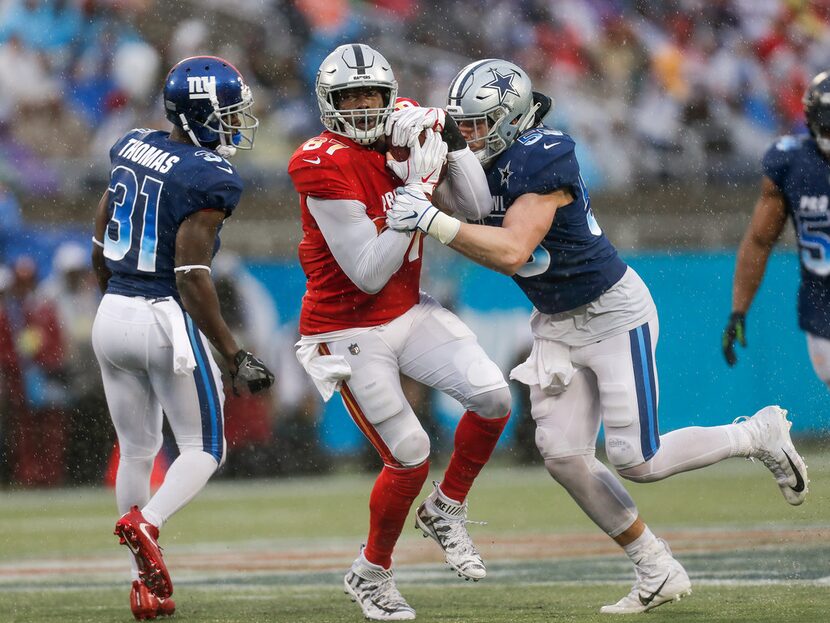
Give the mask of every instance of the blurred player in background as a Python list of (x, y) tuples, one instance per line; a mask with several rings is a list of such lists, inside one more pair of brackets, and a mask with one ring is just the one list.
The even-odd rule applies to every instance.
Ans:
[(660, 436), (657, 422), (658, 390), (654, 353), (658, 336), (657, 312), (648, 290), (638, 275), (621, 260), (595, 220), (575, 155), (573, 138), (543, 123), (553, 104), (549, 98), (535, 92), (525, 71), (505, 60), (489, 59), (467, 65), (454, 79), (449, 89), (447, 108), (485, 168), (494, 204), (483, 224), (463, 223), (439, 210), (423, 195), (408, 194), (408, 205), (398, 201), (386, 215), (389, 228), (425, 232), (486, 267), (512, 276), (535, 306), (530, 320), (535, 342), (528, 360), (514, 369), (510, 377), (530, 386), (531, 412), (537, 426), (535, 440), (549, 473), (567, 490), (584, 512), (625, 550), (635, 566), (637, 580), (630, 593), (616, 603), (602, 607), (603, 613), (633, 613), (645, 611), (691, 593), (689, 578), (664, 541), (656, 537), (643, 522), (632, 498), (608, 469), (594, 457), (600, 422), (605, 426), (607, 457), (622, 477), (638, 482), (651, 482), (735, 456), (760, 458), (773, 473), (788, 503), (801, 504), (807, 492), (806, 468), (791, 443), (785, 410), (769, 406), (744, 422), (712, 428), (690, 427)]
[[(471, 218), (480, 218), (490, 200), (481, 168), (452, 121), (444, 128), (444, 110), (416, 107), (404, 99), (395, 114), (397, 82), (385, 57), (363, 43), (337, 47), (321, 64), (316, 81), (316, 93), (326, 131), (299, 147), (289, 162), (289, 172), (300, 198), (304, 236), (298, 251), (308, 281), (301, 312), (298, 357), (326, 400), (337, 388), (349, 413), (385, 463), (371, 493), (369, 538), (344, 579), (346, 591), (358, 602), (367, 618), (377, 620), (415, 619), (415, 612), (396, 588), (392, 567), (392, 553), (412, 505), (429, 473), (430, 440), (401, 390), (401, 374), (453, 396), (466, 410), (456, 429), (454, 451), (442, 480), (416, 511), (417, 527), (440, 544), (450, 565), (465, 579), (481, 579), (487, 571), (466, 530), (466, 497), (474, 480), (489, 458), (509, 417), (510, 393), (503, 376), (462, 321), (419, 289), (423, 239), (384, 228), (385, 212), (409, 192), (433, 192), (446, 156), (449, 163), (446, 182), (450, 207)], [(409, 159), (400, 163), (387, 154), (387, 130), (396, 144), (410, 146)], [(423, 146), (417, 139), (425, 129)]]
[[(253, 102), (250, 90), (235, 67), (218, 57), (189, 57), (173, 67), (166, 78), (163, 95), (167, 116), (174, 126), (171, 133), (143, 128), (130, 131), (112, 147), (110, 185), (97, 207), (93, 240), (93, 264), (103, 296), (94, 324), (92, 341), (101, 369), (109, 410), (119, 440), (120, 458), (116, 481), (116, 500), (121, 516), (114, 531), (133, 554), (132, 611), (137, 620), (172, 614), (175, 607), (169, 598), (174, 588), (157, 543), (161, 526), (199, 492), (224, 460), (222, 379), (209, 347), (213, 346), (225, 360), (236, 390), (243, 385), (253, 392), (268, 388), (275, 378), (260, 360), (238, 346), (220, 313), (210, 265), (219, 244), (218, 231), (237, 205), (243, 186), (238, 174), (227, 159), (239, 148), (252, 149), (258, 121), (250, 112)], [(162, 444), (162, 410), (166, 414), (180, 451), (155, 495), (150, 496), (150, 477), (154, 459)]]
[(800, 252), (801, 276), (798, 301), (799, 326), (806, 332), (808, 351), (815, 371), (820, 380), (830, 387), (830, 72), (826, 71), (815, 76), (804, 95), (803, 102), (809, 134), (780, 137), (764, 154), (761, 193), (756, 203), (753, 215), (739, 248), (733, 284), (732, 311), (722, 338), (723, 353), (728, 364), (733, 367), (738, 360), (734, 349), (735, 341), (746, 347), (745, 317), (762, 280), (770, 253), (781, 235), (788, 217), (793, 222)]

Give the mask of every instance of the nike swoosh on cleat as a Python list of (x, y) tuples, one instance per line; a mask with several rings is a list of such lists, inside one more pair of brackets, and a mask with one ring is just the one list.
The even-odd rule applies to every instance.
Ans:
[(133, 545), (129, 538), (124, 537), (124, 543), (130, 550), (134, 555), (137, 555), (139, 551), (138, 547)]
[(796, 478), (796, 482), (795, 486), (789, 487), (795, 492), (800, 493), (804, 491), (805, 487), (805, 483), (803, 478), (799, 470), (794, 463), (788, 454), (782, 448), (782, 451), (787, 459), (794, 473)]
[(647, 606), (651, 604), (651, 603), (660, 592), (668, 581), (670, 575), (669, 573), (658, 588), (658, 589), (653, 592), (650, 595), (644, 596), (641, 592), (638, 596), (640, 602), (643, 606)]
[(147, 538), (153, 542), (156, 540), (149, 533), (146, 527), (150, 525), (146, 523), (140, 523), (139, 526), (140, 529)]

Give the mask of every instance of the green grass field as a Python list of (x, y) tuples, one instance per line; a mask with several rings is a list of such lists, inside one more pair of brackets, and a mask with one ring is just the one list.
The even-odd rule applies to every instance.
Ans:
[[(207, 622), (361, 622), (361, 611), (342, 594), (342, 577), (365, 537), (371, 476), (346, 474), (320, 478), (235, 482), (217, 480), (164, 528), (161, 540), (175, 585), (176, 620)], [(760, 465), (738, 460), (650, 485), (627, 484), (652, 530), (667, 539), (693, 579), (692, 597), (641, 616), (651, 621), (752, 622), (827, 622), (830, 616), (830, 454), (814, 452), (806, 455), (812, 490), (805, 504), (794, 509), (784, 502), (770, 474)], [(623, 553), (582, 516), (577, 507), (540, 467), (488, 466), (470, 497), (470, 519), (488, 521), (487, 526), (471, 526), (471, 531), (488, 564), (488, 577), (480, 583), (465, 583), (448, 570), (436, 545), (408, 525), (396, 554), (399, 587), (418, 612), (418, 621), (464, 622), (609, 621), (609, 615), (598, 615), (599, 606), (615, 601), (629, 590), (634, 575)], [(111, 533), (115, 518), (114, 495), (106, 489), (0, 492), (0, 622), (129, 622), (127, 554)]]

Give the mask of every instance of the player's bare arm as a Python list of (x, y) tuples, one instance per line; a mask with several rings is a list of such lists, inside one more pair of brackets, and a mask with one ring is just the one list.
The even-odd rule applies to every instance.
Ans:
[(99, 288), (102, 294), (106, 292), (108, 282), (111, 276), (111, 272), (107, 267), (105, 262), (103, 245), (106, 232), (106, 227), (109, 220), (107, 209), (109, 198), (109, 192), (108, 190), (103, 193), (96, 209), (94, 224), (94, 239), (92, 251), (92, 265), (95, 273)]
[(506, 275), (514, 275), (525, 263), (550, 229), (557, 209), (573, 202), (573, 197), (567, 189), (560, 189), (551, 193), (542, 195), (533, 193), (524, 194), (512, 204), (511, 208), (506, 214), (501, 227), (462, 223), (458, 233), (449, 246), (474, 261)]
[[(235, 356), (240, 349), (230, 330), (221, 315), (218, 298), (209, 270), (201, 268), (210, 266), (218, 228), (225, 219), (225, 212), (217, 210), (203, 210), (192, 214), (180, 224), (176, 240), (176, 283), (184, 308), (211, 343), (226, 361), (233, 374), (236, 370)], [(177, 270), (184, 267), (195, 267), (188, 270)]]
[(739, 247), (733, 284), (732, 311), (745, 314), (748, 310), (763, 278), (770, 253), (781, 234), (786, 222), (787, 214), (784, 198), (777, 186), (767, 177), (763, 177), (760, 195), (756, 203), (750, 223)]

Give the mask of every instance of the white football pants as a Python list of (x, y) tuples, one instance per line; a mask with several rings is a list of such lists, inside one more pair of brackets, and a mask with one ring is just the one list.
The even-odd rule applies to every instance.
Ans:
[(471, 330), (454, 314), (423, 293), (420, 302), (395, 320), (351, 338), (329, 341), (319, 345), (323, 353), (345, 357), (352, 369), (351, 378), (340, 387), (343, 402), (352, 418), (379, 453), (385, 464), (394, 467), (419, 465), (429, 456), (430, 441), (403, 392), (400, 381), (401, 373), (430, 387), (444, 392), (461, 403), (464, 408), (486, 418), (499, 418), (508, 415), (511, 403), (509, 388), (499, 368), (485, 353)]
[[(174, 373), (171, 341), (160, 327), (150, 299), (107, 294), (101, 301), (93, 328), (93, 346), (101, 369), (107, 402), (118, 439), (121, 457), (116, 485), (116, 496), (120, 513), (127, 512), (132, 505), (138, 505), (150, 522), (160, 525), (198, 493), (224, 458), (226, 448), (223, 430), (223, 399), (221, 376), (206, 339), (182, 309), (188, 336), (198, 366), (191, 372), (183, 375)], [(163, 411), (167, 417), (180, 452), (155, 496), (150, 500), (150, 475), (155, 457), (161, 448)]]

